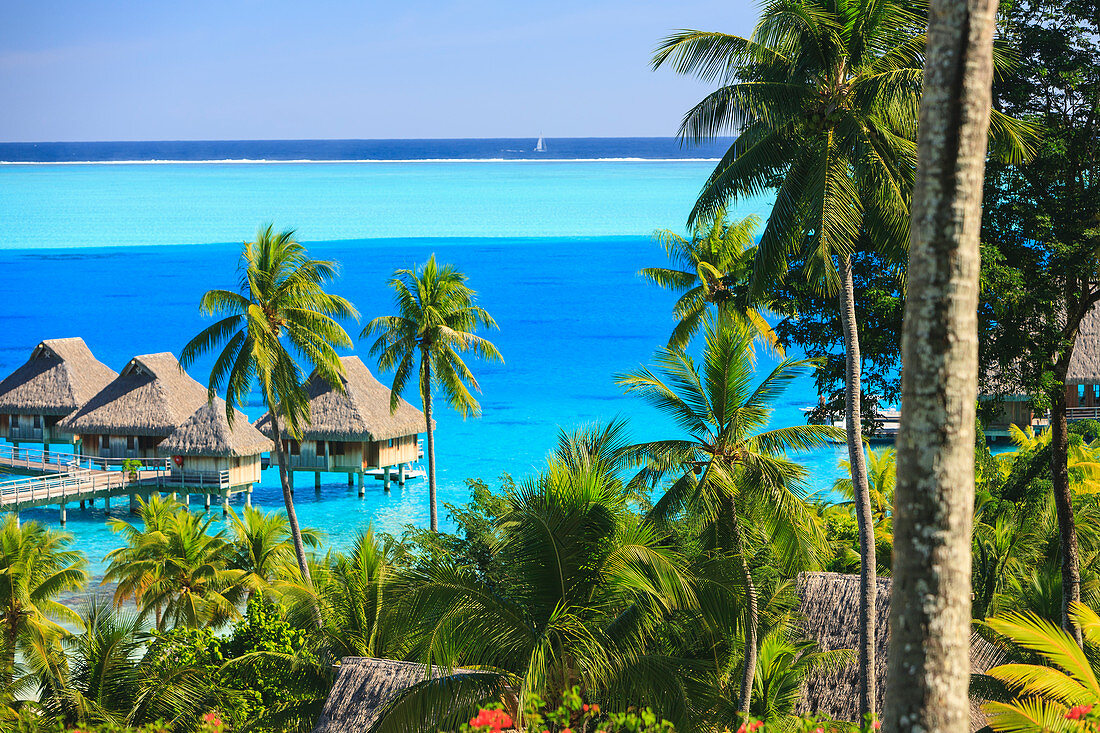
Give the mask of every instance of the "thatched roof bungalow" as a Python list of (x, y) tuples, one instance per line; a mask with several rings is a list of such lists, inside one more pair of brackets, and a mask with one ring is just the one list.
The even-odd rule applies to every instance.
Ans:
[(156, 447), (160, 456), (173, 458), (169, 482), (192, 489), (205, 490), (212, 486), (234, 488), (260, 481), (261, 454), (271, 449), (271, 440), (254, 428), (243, 413), (236, 411), (232, 426), (227, 422), (225, 401), (217, 397), (213, 402), (206, 402)]
[[(859, 576), (830, 573), (802, 573), (798, 578), (800, 609), (807, 638), (813, 639), (823, 651), (858, 648), (859, 625), (858, 620)], [(800, 714), (821, 714), (837, 720), (855, 721), (859, 720), (859, 691), (858, 660), (838, 669), (817, 671), (810, 676), (804, 686)], [(876, 608), (876, 645), (877, 709), (882, 710), (885, 703), (891, 582), (889, 578), (879, 578)], [(982, 673), (1002, 662), (999, 650), (977, 634), (971, 634), (971, 659), (972, 673)], [(976, 731), (986, 726), (987, 721), (977, 702), (971, 701), (971, 730)]]
[(73, 436), (57, 428), (57, 423), (82, 405), (118, 376), (114, 371), (96, 359), (80, 337), (44, 340), (33, 349), (28, 360), (0, 383), (0, 437), (16, 442), (25, 440), (45, 443), (67, 441)]
[(432, 731), (456, 729), (475, 712), (477, 705), (491, 701), (502, 701), (501, 689), (496, 675), (465, 670), (447, 671), (434, 666), (429, 677), (425, 665), (411, 662), (349, 656), (341, 661), (336, 679), (312, 733), (373, 733), (377, 731)]
[(118, 376), (60, 424), (64, 429), (80, 437), (85, 455), (120, 458), (155, 458), (157, 445), (208, 401), (207, 389), (183, 372), (172, 353), (159, 353), (134, 357)]
[(1100, 309), (1093, 307), (1082, 321), (1069, 364), (1066, 379), (1066, 391), (1068, 415), (1069, 419), (1100, 418)]
[[(340, 359), (345, 371), (342, 392), (334, 388), (315, 370), (305, 384), (309, 402), (309, 424), (303, 427), (302, 442), (284, 441), (291, 469), (296, 470), (360, 473), (369, 469), (402, 465), (419, 459), (418, 434), (425, 429), (425, 415), (402, 398), (395, 412), (390, 412), (390, 389), (377, 380), (357, 356), (347, 356)], [(256, 422), (255, 426), (266, 435), (271, 436), (269, 412)]]

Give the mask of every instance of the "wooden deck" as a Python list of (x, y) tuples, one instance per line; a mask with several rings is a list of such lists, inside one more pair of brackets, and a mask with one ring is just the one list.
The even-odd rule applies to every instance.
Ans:
[(232, 494), (251, 490), (251, 485), (230, 487), (228, 472), (213, 474), (172, 474), (168, 459), (136, 459), (140, 466), (134, 479), (122, 466), (127, 459), (101, 458), (0, 445), (0, 470), (34, 475), (0, 481), (0, 511), (17, 512), (27, 509), (49, 505), (59, 505), (62, 524), (66, 520), (65, 508), (68, 503), (135, 495), (147, 496), (153, 492), (193, 494), (205, 495), (208, 509), (211, 495), (218, 496), (224, 506)]

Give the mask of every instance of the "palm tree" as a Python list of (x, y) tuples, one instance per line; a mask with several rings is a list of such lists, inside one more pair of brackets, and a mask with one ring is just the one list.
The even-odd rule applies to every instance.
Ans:
[(381, 371), (394, 370), (391, 394), (391, 411), (397, 408), (400, 395), (413, 371), (415, 359), (419, 358), (419, 389), (426, 421), (430, 514), (430, 529), (438, 531), (433, 419), (432, 414), (432, 389), (435, 385), (442, 390), (449, 404), (463, 415), (480, 415), (480, 406), (470, 390), (481, 391), (478, 382), (460, 355), (470, 350), (484, 359), (503, 363), (503, 358), (492, 343), (474, 333), (480, 326), (496, 328), (494, 319), (474, 302), (476, 294), (467, 284), (467, 277), (452, 265), (437, 265), (434, 253), (423, 266), (397, 270), (390, 281), (398, 314), (373, 318), (362, 331), (360, 338), (376, 335), (368, 354), (377, 358)]
[[(330, 553), (313, 568), (315, 586), (311, 589), (295, 583), (274, 583), (289, 621), (304, 628), (309, 637), (304, 653), (296, 655), (269, 651), (251, 652), (227, 662), (223, 669), (249, 679), (263, 676), (266, 669), (292, 670), (285, 699), (267, 710), (263, 719), (255, 721), (258, 726), (295, 730), (312, 730), (335, 678), (334, 665), (346, 657), (405, 658), (409, 648), (409, 634), (416, 621), (400, 611), (397, 603), (402, 586), (393, 558), (392, 540), (380, 541), (369, 527), (357, 537), (348, 553)], [(323, 617), (320, 626), (311, 623), (317, 611)]]
[(663, 39), (653, 60), (654, 68), (670, 64), (679, 72), (722, 84), (688, 112), (680, 128), (681, 136), (697, 142), (737, 128), (738, 137), (708, 179), (691, 214), (692, 221), (734, 200), (776, 186), (776, 201), (761, 238), (754, 264), (752, 292), (759, 297), (784, 278), (793, 259), (823, 295), (838, 295), (846, 358), (846, 429), (861, 550), (861, 711), (872, 712), (874, 655), (875, 546), (861, 436), (860, 363), (851, 256), (869, 237), (878, 249), (894, 257), (905, 251), (915, 158), (915, 141), (925, 19), (919, 8), (901, 0), (771, 0), (750, 37), (685, 30)]
[[(870, 450), (867, 455), (869, 487), (869, 497), (874, 528), (882, 535), (879, 540), (892, 541), (891, 520), (896, 479), (896, 450), (891, 447), (885, 447), (878, 450)], [(843, 496), (850, 502), (854, 500), (854, 489), (850, 478), (843, 478), (836, 481), (833, 488), (834, 492)], [(841, 469), (850, 469), (849, 461), (840, 461)]]
[[(231, 566), (246, 573), (241, 583), (248, 588), (249, 598), (254, 592), (270, 590), (277, 581), (285, 578), (285, 570), (294, 563), (295, 553), (287, 516), (274, 512), (265, 512), (260, 509), (249, 506), (244, 508), (243, 517), (230, 510), (230, 535), (234, 550)], [(321, 542), (321, 533), (308, 527), (301, 530), (303, 542), (311, 548), (317, 548)]]
[(209, 531), (214, 517), (200, 516), (181, 510), (170, 516), (160, 528), (143, 532), (132, 527), (124, 532), (132, 538), (129, 545), (108, 554), (110, 562), (104, 581), (119, 581), (116, 603), (130, 597), (137, 603), (144, 615), (155, 609), (157, 629), (162, 629), (169, 623), (192, 627), (215, 626), (239, 615), (237, 605), (245, 591), (246, 572), (231, 568), (235, 547), (224, 539), (224, 530), (213, 533)]
[(734, 222), (727, 221), (725, 209), (719, 209), (714, 215), (697, 222), (689, 240), (670, 230), (659, 230), (655, 236), (666, 252), (674, 267), (642, 269), (639, 274), (658, 286), (681, 294), (673, 310), (679, 321), (669, 339), (668, 346), (684, 348), (696, 334), (710, 306), (716, 306), (744, 321), (772, 348), (778, 348), (777, 336), (759, 310), (748, 303), (745, 288), (751, 274), (755, 252), (754, 237), (760, 222), (759, 216), (750, 216)]
[(351, 339), (336, 319), (358, 318), (355, 308), (346, 299), (326, 292), (323, 287), (337, 275), (337, 263), (311, 259), (292, 229), (275, 234), (271, 225), (259, 229), (255, 242), (245, 243), (238, 267), (238, 290), (217, 289), (206, 292), (200, 302), (200, 312), (220, 319), (200, 332), (181, 350), (180, 367), (186, 369), (201, 355), (224, 343), (210, 374), (208, 384), (210, 400), (224, 390), (227, 419), (232, 426), (236, 410), (243, 402), (255, 379), (271, 415), (272, 451), (278, 464), (284, 500), (299, 569), (306, 584), (311, 583), (305, 547), (294, 506), (283, 444), (284, 433), (300, 439), (302, 424), (309, 422), (308, 403), (302, 387), (303, 374), (291, 352), (292, 348), (307, 361), (326, 382), (342, 392), (342, 367), (335, 349), (352, 346)]
[(810, 361), (785, 359), (753, 389), (754, 357), (751, 332), (723, 318), (710, 318), (705, 324), (705, 346), (701, 366), (683, 350), (664, 348), (656, 352), (659, 374), (644, 368), (618, 378), (618, 383), (673, 419), (687, 436), (639, 444), (630, 451), (644, 467), (635, 481), (657, 486), (667, 475), (675, 479), (649, 513), (652, 520), (665, 525), (685, 512), (703, 519), (707, 527), (706, 535), (716, 551), (736, 559), (747, 599), (744, 622), (744, 658), (738, 711), (749, 714), (757, 656), (758, 603), (745, 540), (745, 527), (767, 535), (780, 558), (791, 567), (814, 567), (823, 538), (820, 528), (804, 503), (803, 481), (806, 470), (786, 458), (786, 451), (813, 448), (839, 436), (839, 431), (829, 426), (801, 425), (765, 431), (772, 406), (791, 381), (810, 365)]
[[(661, 665), (643, 651), (656, 623), (672, 611), (694, 607), (693, 578), (653, 524), (641, 523), (627, 507), (629, 493), (615, 472), (614, 435), (605, 440), (597, 431), (584, 431), (579, 440), (553, 456), (542, 474), (525, 480), (508, 495), (509, 511), (497, 522), (501, 540), (494, 545), (492, 564), (510, 569), (506, 583), (493, 584), (471, 568), (457, 563), (435, 563), (422, 570), (401, 604), (402, 613), (420, 623), (419, 641), (413, 649), (444, 668), (460, 666), (482, 672), (469, 683), (482, 689), (509, 686), (519, 697), (519, 710), (533, 694), (556, 705), (565, 691), (578, 684), (586, 696), (608, 700), (615, 690), (648, 690), (631, 696), (631, 703), (653, 705), (664, 715), (672, 697), (668, 682), (672, 669)], [(587, 446), (601, 453), (587, 453)]]
[(751, 709), (753, 716), (780, 729), (794, 714), (802, 698), (803, 683), (814, 673), (839, 669), (850, 662), (852, 656), (849, 650), (820, 651), (815, 642), (800, 639), (798, 625), (789, 622), (775, 626), (761, 638)]
[[(1018, 649), (1035, 655), (1040, 663), (1008, 663), (990, 669), (986, 674), (1012, 691), (1016, 699), (1004, 702), (989, 701), (982, 707), (990, 718), (990, 726), (999, 733), (1027, 733), (1043, 731), (1087, 731), (1079, 721), (1066, 717), (1071, 707), (1081, 705), (1100, 706), (1100, 616), (1083, 604), (1076, 604), (1071, 610), (1072, 621), (1082, 634), (1085, 648), (1081, 648), (1072, 635), (1049, 620), (1040, 618), (1030, 613), (1011, 613), (988, 620), (986, 626)], [(1055, 617), (1060, 617), (1060, 607)]]
[(161, 663), (156, 647), (147, 648), (146, 626), (140, 615), (118, 612), (94, 599), (82, 612), (77, 630), (66, 638), (64, 663), (40, 673), (42, 691), (40, 706), (46, 719), (63, 722), (66, 727), (102, 724), (109, 726), (141, 725), (160, 721), (189, 722), (197, 720), (200, 713), (215, 706), (214, 697), (228, 691), (214, 690), (215, 682), (197, 668), (181, 662), (178, 657), (167, 664)]
[(24, 667), (16, 662), (19, 652), (26, 659), (42, 659), (66, 632), (55, 621), (79, 622), (79, 616), (56, 600), (60, 593), (83, 586), (87, 580), (85, 556), (69, 548), (73, 538), (70, 534), (53, 531), (36, 522), (19, 522), (17, 515), (8, 513), (0, 523), (0, 676), (0, 694), (6, 699), (33, 687)]

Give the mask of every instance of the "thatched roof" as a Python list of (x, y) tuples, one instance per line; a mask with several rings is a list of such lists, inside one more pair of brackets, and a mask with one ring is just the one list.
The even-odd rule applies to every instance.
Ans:
[[(377, 380), (357, 356), (340, 357), (346, 375), (342, 379), (345, 390), (343, 393), (333, 388), (315, 369), (305, 386), (309, 401), (309, 425), (303, 427), (303, 438), (307, 440), (376, 441), (416, 434), (425, 430), (425, 415), (403, 399), (399, 399), (397, 410), (390, 414), (390, 389)], [(265, 434), (270, 435), (270, 412), (259, 419), (254, 425)]]
[(1100, 310), (1094, 306), (1083, 319), (1076, 339), (1068, 368), (1066, 380), (1066, 385), (1089, 384), (1095, 384), (1100, 383)]
[(166, 437), (207, 402), (207, 389), (181, 370), (176, 358), (169, 352), (134, 357), (117, 377), (74, 413), (60, 423), (64, 429), (77, 434), (103, 434)]
[(271, 449), (271, 441), (252, 426), (244, 414), (236, 410), (232, 428), (227, 421), (224, 400), (216, 398), (214, 402), (208, 402), (201, 407), (157, 446), (158, 453), (168, 456), (175, 455), (226, 457), (254, 456)]
[[(449, 671), (433, 666), (429, 683), (425, 665), (411, 662), (359, 657), (342, 658), (335, 683), (330, 691), (313, 733), (367, 733), (379, 727), (389, 713), (402, 704), (402, 698), (408, 693), (431, 683), (434, 687), (432, 698), (441, 704), (436, 710), (410, 705), (410, 712), (419, 711), (420, 715), (413, 715), (423, 723), (413, 730), (457, 729), (456, 717), (470, 714), (470, 709), (480, 702), (500, 697), (494, 675), (458, 669)], [(394, 728), (404, 731), (405, 727)]]
[(101, 390), (117, 376), (114, 371), (97, 360), (80, 337), (44, 340), (37, 345), (26, 362), (0, 383), (0, 412), (12, 414), (31, 414), (63, 416), (74, 411)]
[[(822, 650), (857, 649), (859, 632), (858, 614), (860, 576), (831, 573), (801, 573), (798, 578), (798, 589), (807, 638), (814, 639)], [(837, 720), (858, 721), (859, 715), (858, 659), (837, 670), (820, 670), (810, 676), (804, 686), (800, 714), (820, 714)], [(890, 601), (890, 579), (879, 577), (876, 607), (876, 644), (877, 707), (881, 712), (885, 701)], [(994, 646), (976, 634), (971, 635), (971, 673), (982, 673), (1002, 662), (1000, 653)], [(976, 701), (971, 702), (971, 731), (977, 731), (988, 723)]]

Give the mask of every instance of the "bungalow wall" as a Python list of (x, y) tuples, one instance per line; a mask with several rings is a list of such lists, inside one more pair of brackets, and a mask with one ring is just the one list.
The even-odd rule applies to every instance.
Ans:
[(81, 434), (82, 455), (104, 458), (159, 458), (157, 447), (164, 437), (156, 436), (137, 436), (89, 434)]
[(1071, 408), (1086, 407), (1100, 407), (1100, 384), (1096, 383), (1087, 383), (1085, 384), (1072, 384), (1066, 386), (1067, 407)]
[(418, 435), (414, 434), (381, 441), (375, 441), (369, 444), (369, 455), (371, 462), (370, 467), (377, 467), (394, 466), (419, 460)]
[(230, 486), (235, 487), (260, 481), (261, 471), (261, 461), (259, 455), (240, 457), (182, 456), (182, 467), (173, 460), (170, 464), (172, 478), (178, 481), (182, 475), (188, 486), (216, 485), (220, 478), (221, 472), (228, 471)]
[(398, 465), (419, 460), (418, 435), (410, 435), (382, 441), (362, 442), (323, 440), (284, 441), (284, 449), (288, 458), (288, 467), (297, 470), (316, 470), (338, 472), (358, 472), (373, 468)]

